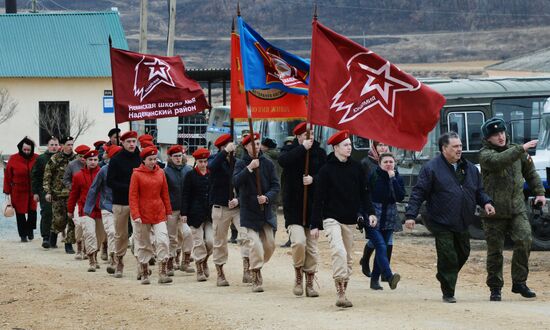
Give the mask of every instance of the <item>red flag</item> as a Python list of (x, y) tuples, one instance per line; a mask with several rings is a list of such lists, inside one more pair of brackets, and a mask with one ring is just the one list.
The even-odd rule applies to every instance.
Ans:
[(445, 103), (445, 98), (441, 95), (373, 52), (338, 34), (314, 20), (313, 27), (308, 116), (311, 123), (341, 129), (347, 129), (353, 134), (383, 142), (389, 145), (410, 150), (421, 150), (426, 143), (428, 134), (438, 122), (440, 110)]
[[(307, 110), (305, 100), (305, 96), (287, 93), (277, 89), (269, 89), (267, 90), (253, 90), (249, 92), (249, 103), (251, 107), (252, 117), (256, 119), (277, 119), (306, 118), (307, 114)], [(246, 101), (243, 74), (241, 63), (240, 46), (239, 36), (233, 31), (231, 38), (231, 118), (238, 119), (247, 118)]]
[(116, 123), (136, 120), (153, 119), (168, 117), (188, 116), (205, 110), (210, 107), (199, 84), (185, 75), (184, 65), (180, 57), (168, 57), (137, 53), (118, 49), (111, 48), (112, 79), (115, 108), (115, 119)]

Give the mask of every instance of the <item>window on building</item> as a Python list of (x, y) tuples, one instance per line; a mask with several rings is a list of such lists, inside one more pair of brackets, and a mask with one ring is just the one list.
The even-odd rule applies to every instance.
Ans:
[(202, 113), (184, 117), (179, 117), (178, 128), (178, 144), (182, 145), (187, 146), (188, 150), (188, 154), (190, 154), (200, 147), (206, 147), (206, 132), (208, 123), (204, 114)]
[(153, 140), (156, 145), (157, 135), (157, 121), (156, 119), (152, 119), (150, 120), (144, 120), (144, 133), (153, 136), (154, 140)]
[(39, 102), (39, 143), (41, 147), (47, 145), (48, 141), (51, 136), (55, 136), (59, 138), (67, 136), (70, 134), (70, 126), (69, 101), (56, 101), (54, 102)]
[(481, 126), (484, 121), (484, 114), (480, 111), (474, 111), (470, 112), (452, 112), (448, 114), (448, 130), (457, 132), (461, 138), (463, 146), (463, 151), (477, 151), (481, 149), (482, 145), (482, 139)]

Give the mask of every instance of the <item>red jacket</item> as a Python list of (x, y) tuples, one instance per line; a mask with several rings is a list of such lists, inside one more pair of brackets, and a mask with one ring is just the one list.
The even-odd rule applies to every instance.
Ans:
[(29, 211), (35, 211), (37, 208), (37, 203), (34, 201), (31, 189), (31, 171), (38, 155), (34, 153), (29, 159), (25, 158), (19, 154), (14, 154), (9, 159), (4, 172), (4, 184), (3, 189), (5, 194), (11, 194), (11, 203), (16, 211), (16, 213), (25, 214)]
[(152, 171), (143, 164), (138, 168), (134, 169), (131, 177), (129, 193), (129, 201), (130, 211), (132, 219), (140, 218), (142, 223), (147, 224), (157, 224), (166, 220), (168, 215), (172, 213), (166, 177), (163, 170), (156, 165)]
[[(84, 213), (84, 208), (88, 192), (88, 191), (100, 169), (99, 166), (93, 169), (89, 169), (85, 167), (75, 174), (72, 179), (72, 186), (69, 197), (67, 207), (68, 207), (67, 212), (74, 213), (75, 206), (78, 202), (79, 216), (83, 216), (87, 214)], [(96, 201), (96, 204), (91, 214), (87, 215), (90, 217), (96, 219), (101, 219), (101, 211), (99, 207), (99, 197)]]

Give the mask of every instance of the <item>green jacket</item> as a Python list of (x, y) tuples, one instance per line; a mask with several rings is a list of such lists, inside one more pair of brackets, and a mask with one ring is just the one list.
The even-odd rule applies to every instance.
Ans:
[(34, 165), (31, 172), (31, 185), (32, 193), (35, 194), (41, 195), (43, 191), (43, 181), (45, 169), (46, 165), (51, 158), (55, 153), (51, 153), (47, 151), (42, 154), (38, 156)]
[(72, 153), (73, 154), (68, 155), (62, 152), (59, 152), (54, 155), (51, 158), (48, 162), (45, 168), (43, 182), (43, 188), (45, 194), (51, 194), (55, 198), (67, 198), (69, 195), (69, 189), (67, 189), (63, 183), (63, 178), (65, 169), (69, 162), (76, 158), (76, 154)]
[(527, 183), (532, 192), (536, 195), (544, 195), (544, 190), (539, 175), (537, 174), (532, 160), (524, 149), (522, 145), (511, 144), (507, 144), (503, 147), (498, 147), (493, 145), (487, 141), (483, 141), (483, 147), (480, 151), (480, 160), (481, 172), (485, 191), (493, 200), (496, 213), (495, 218), (510, 218), (515, 215), (526, 212), (523, 189), (525, 181)]

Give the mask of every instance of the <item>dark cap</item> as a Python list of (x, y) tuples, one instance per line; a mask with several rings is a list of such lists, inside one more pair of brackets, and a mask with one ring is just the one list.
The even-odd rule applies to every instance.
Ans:
[(120, 134), (121, 130), (118, 128), (114, 128), (110, 130), (108, 134), (108, 136), (109, 138), (118, 133)]
[(73, 137), (69, 136), (65, 137), (62, 137), (59, 141), (60, 144), (64, 144), (69, 141), (73, 141), (74, 139)]
[(506, 129), (506, 125), (504, 121), (504, 120), (496, 117), (492, 117), (486, 121), (485, 122), (481, 127), (482, 132), (485, 139), (489, 138), (490, 137), (494, 134), (508, 130)]
[(273, 139), (265, 137), (261, 142), (261, 144), (265, 146), (270, 149), (273, 149), (277, 147), (277, 144)]

